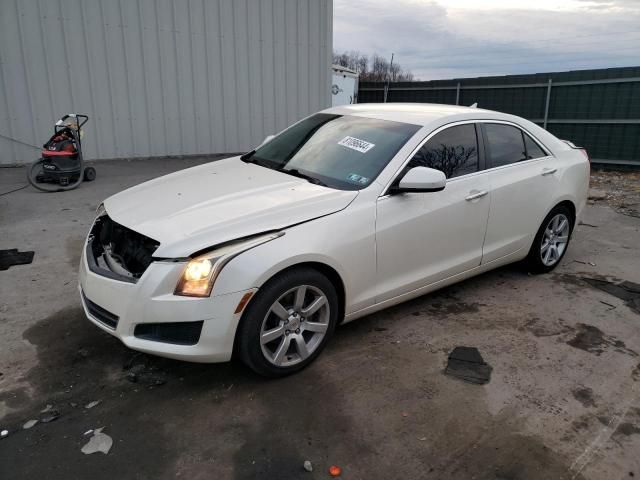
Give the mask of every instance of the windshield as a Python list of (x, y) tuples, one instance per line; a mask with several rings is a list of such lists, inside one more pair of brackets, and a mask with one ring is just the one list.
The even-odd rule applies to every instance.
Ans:
[(243, 160), (305, 178), (311, 182), (343, 190), (360, 190), (371, 183), (399, 150), (420, 127), (415, 125), (391, 121), (352, 116), (345, 116), (321, 113), (312, 116), (294, 125), (251, 153), (244, 156)]

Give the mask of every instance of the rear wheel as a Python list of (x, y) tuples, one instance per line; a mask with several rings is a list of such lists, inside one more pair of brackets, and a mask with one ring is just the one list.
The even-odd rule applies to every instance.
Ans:
[(534, 240), (526, 260), (527, 267), (534, 273), (545, 273), (554, 269), (560, 262), (567, 250), (574, 224), (573, 212), (567, 206), (561, 205), (554, 208), (546, 217), (539, 229)]
[(335, 329), (338, 311), (338, 298), (334, 287), (326, 277), (317, 271), (310, 268), (301, 268), (285, 272), (271, 280), (258, 292), (245, 311), (238, 333), (238, 344), (240, 356), (245, 363), (256, 372), (264, 376), (275, 377), (285, 376), (297, 372), (311, 363), (321, 352)]
[(91, 181), (95, 180), (96, 176), (96, 172), (95, 168), (91, 167), (86, 167), (84, 170), (84, 181)]

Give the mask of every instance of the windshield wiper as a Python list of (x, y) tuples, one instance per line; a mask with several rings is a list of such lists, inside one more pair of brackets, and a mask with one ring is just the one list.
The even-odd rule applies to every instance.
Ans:
[(323, 186), (327, 186), (324, 182), (314, 177), (299, 171), (298, 169), (286, 169), (282, 168), (277, 170), (306, 180), (313, 184)]

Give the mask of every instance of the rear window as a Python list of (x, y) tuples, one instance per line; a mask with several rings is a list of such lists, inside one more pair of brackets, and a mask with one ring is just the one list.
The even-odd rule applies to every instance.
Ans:
[(532, 159), (539, 158), (547, 156), (547, 153), (543, 151), (535, 141), (527, 134), (523, 133), (524, 137), (527, 156), (528, 159)]
[(520, 129), (510, 125), (486, 123), (484, 126), (487, 138), (489, 154), (488, 163), (490, 168), (516, 163), (527, 159), (527, 155), (522, 132)]

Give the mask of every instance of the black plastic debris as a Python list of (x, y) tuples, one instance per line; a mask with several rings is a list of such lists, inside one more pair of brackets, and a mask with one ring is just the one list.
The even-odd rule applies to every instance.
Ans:
[(132, 383), (139, 383), (145, 386), (149, 389), (163, 385), (167, 383), (166, 373), (153, 364), (153, 363), (147, 355), (136, 353), (123, 364), (123, 370), (126, 371), (125, 378)]
[(445, 374), (462, 380), (470, 383), (479, 384), (485, 384), (489, 382), (492, 370), (491, 366), (485, 363), (477, 348), (473, 347), (455, 347), (449, 355), (447, 366), (445, 370)]
[(640, 313), (640, 285), (629, 281), (614, 282), (601, 279), (583, 277), (583, 280), (593, 287), (603, 291), (624, 301), (628, 307), (638, 313)]
[(33, 261), (34, 253), (33, 251), (20, 252), (16, 249), (10, 249), (6, 250), (0, 250), (0, 270), (6, 270), (10, 267), (16, 265), (29, 264)]

